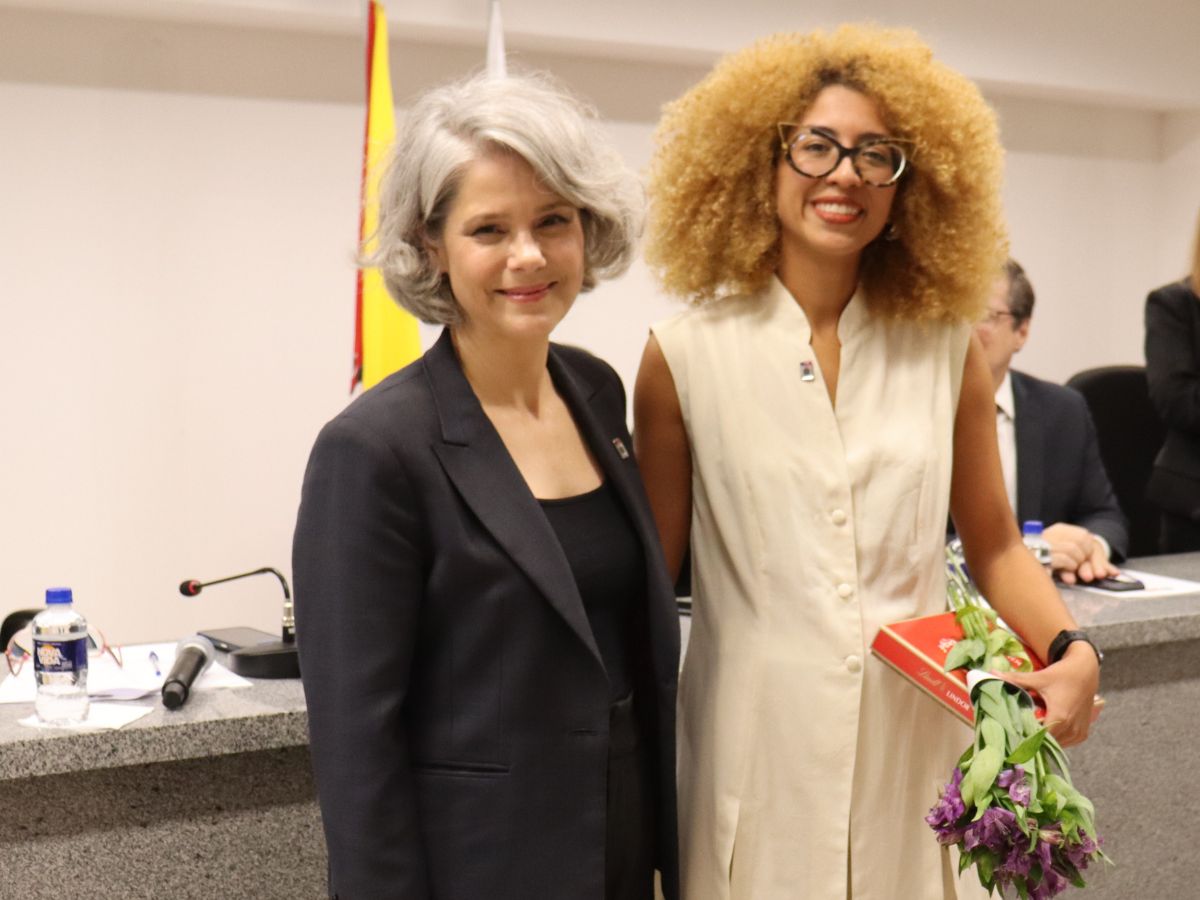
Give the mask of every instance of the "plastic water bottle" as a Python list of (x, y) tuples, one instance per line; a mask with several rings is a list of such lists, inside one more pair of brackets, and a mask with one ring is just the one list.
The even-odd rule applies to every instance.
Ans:
[(1036, 520), (1026, 520), (1022, 527), (1023, 541), (1049, 575), (1052, 570), (1052, 556), (1051, 549), (1043, 534), (1043, 522)]
[(32, 625), (34, 668), (36, 684), (35, 712), (41, 721), (57, 725), (79, 724), (87, 718), (89, 703), (87, 688), (88, 662), (88, 636), (86, 620), (73, 608), (73, 595), (70, 588), (51, 588), (46, 591), (46, 608), (33, 619)]

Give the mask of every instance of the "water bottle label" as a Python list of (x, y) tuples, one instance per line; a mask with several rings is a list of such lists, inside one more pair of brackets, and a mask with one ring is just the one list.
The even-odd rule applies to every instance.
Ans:
[(35, 671), (41, 673), (65, 673), (85, 671), (87, 667), (87, 637), (57, 641), (34, 640), (34, 663)]

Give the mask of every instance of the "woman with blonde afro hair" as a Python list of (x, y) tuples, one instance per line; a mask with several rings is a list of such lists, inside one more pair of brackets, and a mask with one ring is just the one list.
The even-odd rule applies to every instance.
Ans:
[(1076, 627), (1048, 576), (1021, 542), (1000, 471), (990, 370), (971, 330), (1006, 255), (999, 191), (1003, 159), (994, 116), (973, 84), (940, 63), (913, 33), (870, 26), (844, 26), (831, 33), (776, 35), (723, 59), (706, 79), (666, 109), (651, 170), (651, 231), (647, 256), (666, 288), (692, 307), (651, 330), (634, 394), (637, 453), (672, 573), (689, 557), (694, 616), (679, 691), (679, 815), (682, 891), (686, 900), (946, 900), (984, 896), (923, 821), (970, 735), (955, 719), (868, 652), (881, 625), (945, 610), (944, 530), (951, 512), (973, 576), (993, 605), (1049, 665), (1038, 673), (1010, 679), (1043, 694), (1054, 733), (1067, 745), (1085, 739), (1100, 663), (1090, 644), (1060, 635)]

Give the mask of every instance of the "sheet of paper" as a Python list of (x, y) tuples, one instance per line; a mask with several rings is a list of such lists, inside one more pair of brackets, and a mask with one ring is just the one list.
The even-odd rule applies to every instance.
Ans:
[(1122, 572), (1140, 581), (1146, 586), (1142, 589), (1117, 592), (1079, 585), (1072, 586), (1072, 590), (1080, 590), (1094, 595), (1125, 599), (1158, 598), (1183, 594), (1200, 593), (1200, 583), (1193, 581), (1122, 568)]
[(34, 715), (18, 720), (18, 724), (28, 727), (57, 730), (82, 731), (113, 730), (118, 729), (149, 714), (156, 707), (141, 705), (93, 702), (89, 706), (87, 719), (82, 723), (68, 727), (64, 726), (49, 725), (42, 722)]
[[(89, 656), (88, 689), (90, 694), (102, 694), (109, 691), (138, 689), (157, 692), (175, 660), (176, 642), (130, 645), (122, 648), (123, 666), (119, 667), (109, 654)], [(8, 676), (0, 684), (0, 703), (33, 702), (36, 691), (32, 664), (28, 662), (17, 676)], [(192, 688), (200, 691), (221, 688), (248, 687), (252, 682), (235, 674), (215, 660)], [(150, 656), (152, 651), (158, 658), (157, 673)]]

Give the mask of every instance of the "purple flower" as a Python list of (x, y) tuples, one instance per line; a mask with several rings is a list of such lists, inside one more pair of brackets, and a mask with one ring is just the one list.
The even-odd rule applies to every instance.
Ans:
[(1038, 834), (1038, 839), (1034, 849), (1037, 857), (1038, 862), (1044, 872), (1051, 870), (1052, 866), (1052, 857), (1053, 847), (1061, 842), (1061, 834), (1051, 830), (1040, 830)]
[(1002, 788), (1007, 789), (1009, 796), (1013, 803), (1023, 806), (1028, 806), (1031, 798), (1031, 790), (1026, 781), (1024, 769), (1019, 764), (1012, 768), (1002, 771), (996, 780), (996, 784)]
[(1063, 891), (1069, 886), (1069, 882), (1053, 868), (1044, 867), (1040, 881), (1035, 885), (1029, 885), (1029, 892), (1030, 900), (1049, 900)]
[(1002, 859), (998, 870), (1008, 878), (1025, 878), (1030, 874), (1034, 860), (1030, 852), (1030, 843), (1028, 838), (1018, 830), (1012, 837), (1011, 851)]
[(938, 834), (939, 844), (955, 844), (961, 838), (962, 830), (953, 826), (967, 811), (962, 801), (959, 787), (963, 778), (962, 770), (955, 768), (951, 782), (946, 784), (941, 793), (941, 797), (937, 805), (931, 809), (925, 820)]
[(1090, 836), (1082, 827), (1079, 831), (1079, 842), (1064, 842), (1062, 849), (1062, 854), (1072, 866), (1081, 871), (1086, 868), (1092, 857), (1099, 849), (1099, 843)]
[(1015, 813), (999, 807), (991, 807), (983, 813), (981, 818), (967, 827), (964, 836), (964, 850), (971, 850), (979, 846), (983, 846), (1003, 856), (1011, 846), (1013, 833), (1019, 834)]

